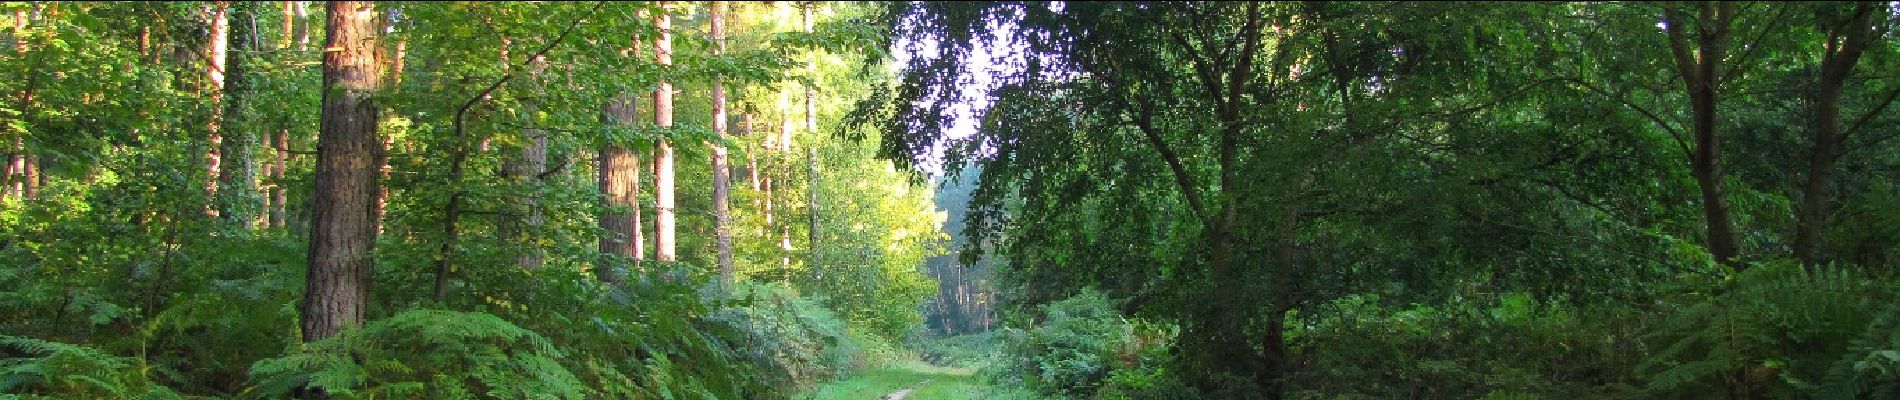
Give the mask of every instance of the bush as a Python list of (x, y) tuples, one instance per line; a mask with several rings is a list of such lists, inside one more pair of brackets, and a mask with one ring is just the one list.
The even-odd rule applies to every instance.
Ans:
[(843, 320), (816, 300), (791, 296), (787, 290), (771, 286), (743, 284), (734, 288), (729, 301), (732, 306), (714, 312), (708, 320), (736, 331), (735, 349), (749, 360), (777, 373), (779, 378), (794, 385), (808, 384), (831, 378), (858, 363), (857, 357), (862, 353), (861, 342), (849, 333)]
[(1455, 300), (1435, 306), (1423, 305), (1395, 308), (1381, 304), (1377, 295), (1348, 296), (1317, 307), (1291, 328), (1288, 336), (1300, 366), (1288, 380), (1289, 395), (1304, 399), (1385, 398), (1476, 398), (1514, 395), (1536, 397), (1597, 398), (1627, 397), (1625, 390), (1634, 378), (1628, 374), (1641, 351), (1636, 346), (1637, 326), (1631, 315), (1604, 309), (1582, 309), (1557, 301), (1539, 301), (1526, 294), (1513, 293), (1487, 301)]
[(1022, 384), (1044, 395), (1069, 398), (1167, 398), (1183, 393), (1184, 388), (1165, 366), (1170, 361), (1167, 355), (1175, 333), (1172, 327), (1124, 319), (1101, 291), (1086, 289), (1076, 295), (1041, 307), (1039, 323), (1025, 330), (1005, 329), (997, 333), (1004, 345), (1005, 358), (985, 370), (985, 375), (1005, 385)]

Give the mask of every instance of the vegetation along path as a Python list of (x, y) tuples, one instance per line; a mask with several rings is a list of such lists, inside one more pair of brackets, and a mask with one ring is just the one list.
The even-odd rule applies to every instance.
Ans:
[(919, 365), (900, 365), (866, 371), (848, 378), (822, 385), (802, 398), (812, 400), (956, 400), (985, 398), (992, 390), (981, 382), (970, 369), (947, 368)]

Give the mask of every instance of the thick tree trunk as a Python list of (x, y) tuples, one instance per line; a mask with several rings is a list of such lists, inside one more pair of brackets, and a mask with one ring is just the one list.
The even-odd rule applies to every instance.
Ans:
[(221, 104), (225, 87), (229, 33), (228, 13), (230, 8), (228, 2), (212, 2), (208, 34), (205, 51), (207, 84), (206, 94), (213, 110), (207, 124), (205, 155), (205, 166), (208, 179), (205, 183), (207, 214), (214, 217), (220, 215), (218, 196), (218, 189), (223, 179), (220, 175), (223, 169), (221, 165), (223, 141), (221, 127), (225, 114)]
[[(599, 216), (599, 226), (602, 231), (599, 250), (606, 256), (594, 270), (600, 281), (616, 285), (623, 283), (628, 270), (622, 263), (615, 261), (616, 256), (630, 259), (637, 270), (644, 257), (644, 246), (638, 200), (640, 163), (636, 152), (618, 145), (607, 143), (600, 152), (598, 158), (598, 184), (608, 208)], [(638, 119), (634, 96), (628, 95), (602, 106), (611, 124), (625, 127), (633, 127)], [(627, 212), (613, 211), (621, 207), (629, 208)]]
[[(655, 219), (655, 249), (656, 259), (662, 262), (676, 261), (676, 243), (674, 151), (669, 140), (662, 139), (656, 144), (654, 182), (656, 192)], [(664, 10), (669, 2), (660, 2), (661, 11), (653, 17), (658, 33), (654, 43), (656, 62), (663, 66), (670, 66), (672, 62), (670, 15)], [(672, 83), (662, 80), (654, 93), (654, 124), (661, 129), (673, 128), (673, 90)]]
[[(722, 284), (730, 284), (733, 280), (733, 265), (732, 242), (730, 231), (729, 202), (730, 181), (726, 147), (716, 142), (711, 145), (712, 194), (718, 276)], [(713, 131), (716, 138), (726, 137), (728, 112), (727, 97), (722, 78), (715, 76), (712, 85)], [(714, 56), (725, 54), (725, 21), (727, 2), (713, 1), (710, 5), (709, 19), (711, 35), (714, 43)]]
[(323, 107), (321, 117), (306, 291), (302, 304), (302, 331), (305, 342), (324, 339), (363, 322), (367, 304), (375, 240), (374, 202), (378, 188), (374, 163), (381, 145), (377, 132), (378, 110), (373, 101), (382, 72), (376, 54), (379, 43), (374, 4), (362, 1), (337, 1), (327, 3), (327, 31), (325, 47), (337, 50), (324, 53)]

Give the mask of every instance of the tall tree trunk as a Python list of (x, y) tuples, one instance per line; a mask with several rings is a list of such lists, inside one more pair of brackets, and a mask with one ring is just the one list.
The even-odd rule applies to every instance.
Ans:
[[(791, 150), (791, 144), (796, 125), (790, 100), (792, 89), (789, 86), (779, 94), (778, 107), (781, 117), (777, 151), (783, 156)], [(781, 266), (788, 280), (791, 272), (790, 258), (793, 251), (790, 238), (789, 222), (777, 225), (779, 236), (779, 247), (781, 254)], [(790, 171), (791, 166), (789, 157), (784, 157), (785, 181), (790, 181)]]
[[(392, 88), (402, 82), (405, 65), (407, 37), (397, 41), (394, 56), (389, 58), (391, 66), (388, 71), (387, 81)], [(392, 167), (389, 163), (387, 156), (394, 144), (394, 136), (384, 136), (381, 143), (381, 149), (375, 161), (380, 180), (387, 183), (393, 171)], [(390, 194), (390, 187), (379, 185), (375, 209), (375, 229), (378, 235), (383, 233), (383, 223)], [(396, 9), (390, 9), (383, 23), (384, 32), (393, 32), (396, 28), (393, 23), (398, 15)], [(394, 115), (385, 115), (384, 118), (392, 118)], [(503, 62), (505, 66), (507, 61), (504, 56)]]
[[(815, 282), (823, 282), (823, 271), (819, 247), (820, 229), (820, 209), (818, 199), (819, 179), (818, 162), (815, 145), (807, 147), (808, 181), (806, 190), (808, 199), (808, 267), (811, 271)], [(806, 133), (817, 133), (816, 92), (813, 87), (806, 87), (804, 94), (804, 122)], [(813, 2), (802, 3), (803, 27), (807, 34), (813, 33)], [(806, 66), (812, 75), (816, 75), (816, 57), (808, 54), (809, 59)]]
[(1814, 146), (1809, 155), (1809, 164), (1797, 217), (1797, 230), (1793, 245), (1793, 254), (1805, 265), (1812, 266), (1822, 261), (1822, 238), (1829, 215), (1829, 190), (1835, 165), (1842, 154), (1847, 132), (1842, 131), (1841, 100), (1845, 83), (1864, 52), (1867, 44), (1882, 33), (1875, 21), (1884, 20), (1882, 2), (1859, 2), (1852, 17), (1840, 26), (1826, 27), (1827, 34), (1813, 110), (1814, 114), (1812, 131)]
[(1686, 20), (1671, 8), (1665, 8), (1666, 28), (1672, 53), (1691, 102), (1692, 127), (1691, 172), (1699, 187), (1706, 227), (1705, 234), (1711, 255), (1719, 263), (1739, 271), (1747, 266), (1739, 260), (1739, 248), (1724, 184), (1724, 174), (1720, 162), (1720, 138), (1717, 131), (1720, 84), (1724, 78), (1722, 67), (1729, 40), (1729, 27), (1735, 12), (1733, 2), (1704, 2), (1700, 7), (1694, 39), (1696, 49), (1692, 51)]
[[(674, 151), (669, 140), (663, 139), (658, 141), (655, 152), (655, 162), (654, 183), (656, 192), (655, 219), (655, 248), (656, 259), (662, 262), (676, 261), (676, 244)], [(665, 10), (669, 2), (661, 1), (659, 13), (654, 16), (654, 23), (658, 30), (654, 45), (656, 62), (663, 66), (670, 66), (672, 61), (670, 14)], [(673, 88), (669, 81), (662, 80), (654, 92), (654, 123), (658, 129), (667, 129), (673, 127)]]
[(254, 154), (258, 143), (256, 130), (244, 117), (244, 110), (252, 95), (251, 68), (259, 53), (258, 44), (254, 42), (257, 33), (256, 18), (261, 13), (264, 3), (252, 2), (240, 2), (230, 7), (230, 14), (237, 23), (230, 25), (231, 49), (235, 51), (228, 55), (225, 73), (227, 84), (222, 120), (231, 122), (225, 130), (231, 134), (223, 142), (219, 151), (223, 159), (218, 173), (220, 185), (218, 211), (225, 219), (248, 229), (257, 224), (264, 201), (257, 187), (257, 169)]
[[(284, 182), (284, 176), (288, 161), (289, 125), (278, 127), (277, 131), (269, 137), (272, 157), (267, 164), (268, 188), (266, 199), (267, 226), (273, 228), (286, 228), (286, 217), (287, 195)], [(292, 55), (286, 57), (292, 61), (301, 57), (288, 52), (299, 39), (297, 31), (301, 30), (305, 20), (302, 12), (301, 1), (283, 1), (282, 6), (281, 34), (277, 48), (281, 51)]]
[[(530, 119), (527, 127), (523, 129), (524, 145), (504, 167), (504, 172), (518, 184), (528, 188), (529, 193), (520, 200), (525, 206), (520, 221), (505, 221), (498, 227), (505, 244), (521, 243), (523, 248), (516, 258), (517, 266), (526, 269), (538, 269), (543, 263), (542, 252), (531, 238), (545, 220), (539, 205), (540, 177), (547, 170), (548, 140), (544, 131), (538, 127), (539, 121), (534, 118), (540, 108), (537, 100), (531, 96), (523, 101), (523, 108)], [(532, 70), (529, 74), (531, 91), (540, 94), (544, 88), (539, 75), (545, 65), (545, 60), (534, 60)]]
[[(30, 163), (24, 141), (27, 131), (16, 131), (8, 155), (5, 175), (0, 177), (0, 182), (6, 183), (4, 190), (0, 190), (0, 199), (11, 197), (25, 199), (28, 176), (33, 175), (28, 170)], [(27, 50), (25, 34), (28, 23), (28, 13), (24, 7), (14, 11), (14, 44), (16, 52), (20, 57), (25, 57)], [(28, 87), (19, 93), (19, 103), (21, 118), (25, 116), (26, 112), (30, 106), (32, 89)]]
[[(620, 145), (611, 143), (603, 146), (598, 155), (598, 185), (605, 199), (607, 209), (598, 217), (601, 230), (600, 251), (606, 256), (594, 270), (600, 281), (616, 285), (623, 283), (627, 270), (620, 262), (610, 260), (616, 256), (630, 259), (635, 270), (644, 258), (644, 246), (638, 200), (640, 164), (637, 153)], [(632, 128), (638, 121), (635, 96), (625, 94), (619, 99), (604, 104), (603, 110), (612, 125)], [(629, 208), (627, 212), (614, 211), (621, 207)]]
[(219, 215), (219, 208), (214, 205), (218, 203), (218, 189), (223, 179), (220, 174), (222, 158), (222, 138), (221, 127), (224, 117), (222, 101), (226, 77), (226, 63), (229, 38), (229, 28), (228, 15), (231, 7), (228, 2), (218, 1), (211, 4), (208, 36), (205, 50), (207, 83), (206, 94), (212, 109), (207, 126), (205, 154), (205, 166), (208, 179), (205, 183), (207, 214), (214, 217)]
[(312, 227), (306, 289), (302, 305), (302, 331), (304, 342), (326, 339), (347, 328), (361, 325), (366, 311), (375, 243), (374, 204), (378, 185), (373, 164), (381, 145), (377, 133), (378, 110), (373, 101), (382, 74), (376, 54), (379, 44), (374, 4), (363, 1), (335, 1), (327, 3), (327, 30), (325, 47), (333, 50), (324, 53), (323, 103), (313, 203)]
[[(733, 268), (732, 240), (730, 235), (729, 200), (730, 181), (726, 147), (715, 141), (711, 146), (712, 194), (718, 276), (722, 284), (730, 284), (733, 280)], [(712, 84), (713, 131), (716, 138), (722, 139), (726, 136), (728, 112), (727, 97), (722, 77), (714, 76)], [(709, 12), (710, 34), (714, 43), (713, 50), (715, 57), (724, 55), (726, 42), (725, 22), (727, 2), (712, 1)]]

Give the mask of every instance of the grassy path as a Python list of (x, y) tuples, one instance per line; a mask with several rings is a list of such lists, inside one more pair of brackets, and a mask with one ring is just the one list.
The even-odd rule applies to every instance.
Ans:
[(813, 400), (877, 400), (907, 389), (902, 400), (972, 400), (982, 398), (989, 390), (970, 370), (922, 366), (895, 366), (860, 373), (842, 380), (826, 384), (798, 398)]

